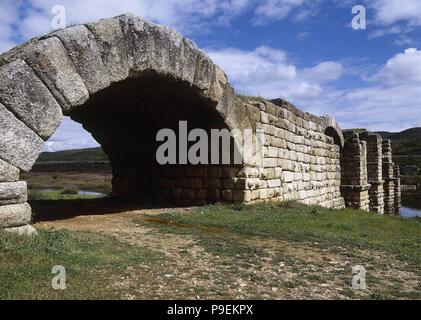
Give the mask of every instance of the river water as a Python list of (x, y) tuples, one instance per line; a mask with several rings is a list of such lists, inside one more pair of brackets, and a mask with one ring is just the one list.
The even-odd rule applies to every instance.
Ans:
[(402, 207), (401, 210), (401, 216), (408, 218), (410, 218), (421, 217), (421, 211), (420, 209), (416, 209), (407, 207)]
[(421, 194), (417, 193), (412, 193), (414, 194), (406, 194), (402, 196), (402, 201), (401, 216), (409, 218), (421, 217)]

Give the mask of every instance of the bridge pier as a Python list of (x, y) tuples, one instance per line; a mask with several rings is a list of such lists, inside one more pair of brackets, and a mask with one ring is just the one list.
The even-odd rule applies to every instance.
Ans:
[(345, 200), (346, 207), (349, 207), (369, 211), (370, 207), (370, 203), (369, 190), (371, 186), (368, 182), (367, 163), (367, 142), (360, 139), (359, 133), (352, 131), (344, 131), (345, 145), (342, 151), (341, 161), (342, 179), (341, 192)]
[(370, 211), (376, 212), (380, 214), (384, 214), (384, 193), (383, 184), (384, 186), (382, 167), (382, 139), (380, 135), (367, 132), (364, 132), (360, 134), (361, 139), (367, 142), (367, 166), (368, 182), (370, 185), (369, 193), (370, 203)]

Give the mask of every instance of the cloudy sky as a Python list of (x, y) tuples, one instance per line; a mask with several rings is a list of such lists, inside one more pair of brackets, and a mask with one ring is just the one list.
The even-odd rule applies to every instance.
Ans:
[[(338, 120), (343, 128), (363, 127), (373, 130), (398, 131), (421, 125), (421, 0), (362, 0), (358, 1), (336, 0), (103, 0), (0, 0), (0, 53), (33, 37), (51, 31), (52, 7), (62, 5), (66, 10), (67, 24), (82, 23), (129, 12), (142, 16), (153, 21), (176, 28), (208, 52), (211, 56), (227, 73), (231, 82), (239, 93), (262, 96), (268, 98), (282, 97), (289, 100), (305, 111), (320, 115), (331, 114)], [(45, 146), (47, 150), (89, 147), (97, 143), (77, 124), (67, 119)], [(367, 26), (365, 30), (355, 30), (350, 26), (353, 18), (352, 9), (355, 4), (364, 5), (367, 13)]]

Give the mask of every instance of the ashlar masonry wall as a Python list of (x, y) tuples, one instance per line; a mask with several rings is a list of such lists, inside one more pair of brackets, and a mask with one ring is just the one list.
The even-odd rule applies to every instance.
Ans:
[[(259, 167), (246, 164), (245, 168), (239, 173), (246, 178), (246, 201), (276, 200), (281, 201), (298, 201), (306, 204), (319, 205), (329, 208), (343, 208), (345, 204), (340, 192), (341, 181), (340, 158), (340, 151), (343, 138), (339, 126), (329, 117), (321, 118), (301, 111), (285, 101), (280, 99), (272, 101), (246, 101), (246, 105), (257, 110), (260, 117), (256, 119), (256, 128), (261, 130), (264, 134), (264, 153), (263, 166)], [(333, 138), (326, 133), (329, 128), (334, 134)]]

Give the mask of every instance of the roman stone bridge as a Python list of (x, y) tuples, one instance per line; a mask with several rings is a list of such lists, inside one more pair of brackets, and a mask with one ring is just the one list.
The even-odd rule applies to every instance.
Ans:
[[(153, 198), (180, 202), (186, 205), (223, 201), (253, 202), (270, 200), (287, 201), (294, 200), (330, 208), (354, 207), (379, 212), (395, 213), (399, 208), (399, 173), (392, 163), (390, 142), (381, 140), (380, 136), (360, 130), (342, 132), (335, 120), (329, 116), (319, 117), (303, 112), (282, 99), (270, 101), (236, 96), (223, 71), (202, 51), (193, 43), (174, 30), (154, 24), (132, 15), (125, 15), (56, 31), (15, 48), (0, 56), (0, 228), (25, 233), (31, 232), (31, 209), (27, 202), (27, 185), (18, 179), (20, 172), (30, 170), (40, 153), (44, 143), (55, 131), (65, 115), (82, 124), (100, 144), (109, 157), (113, 168), (113, 197)], [(252, 129), (264, 133), (263, 162), (259, 166), (253, 161), (220, 165), (158, 165), (155, 157), (157, 148), (156, 133), (163, 128), (177, 128), (180, 121), (187, 121), (189, 129), (200, 128), (208, 132), (212, 129)], [(241, 141), (233, 136), (231, 152), (241, 147)]]

